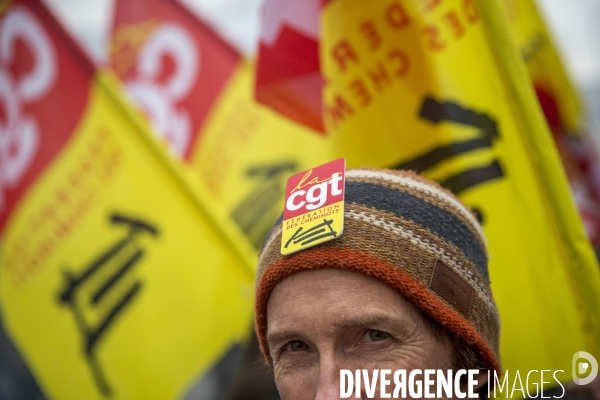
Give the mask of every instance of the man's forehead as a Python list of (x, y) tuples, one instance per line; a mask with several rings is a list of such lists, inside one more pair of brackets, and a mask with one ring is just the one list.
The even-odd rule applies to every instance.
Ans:
[(419, 313), (408, 301), (390, 287), (374, 279), (357, 273), (340, 270), (312, 270), (295, 274), (281, 281), (273, 290), (267, 306), (269, 340), (275, 336), (280, 336), (279, 332), (296, 331), (306, 329), (332, 332), (348, 327), (393, 328), (419, 318)]
[(361, 273), (340, 269), (310, 269), (297, 272), (286, 277), (279, 281), (272, 292), (281, 291), (286, 291), (290, 289), (301, 290), (310, 290), (325, 296), (339, 292), (346, 291), (350, 296), (354, 293), (367, 293), (371, 292), (376, 293), (388, 291), (396, 295), (395, 291), (383, 283), (376, 279), (365, 275)]

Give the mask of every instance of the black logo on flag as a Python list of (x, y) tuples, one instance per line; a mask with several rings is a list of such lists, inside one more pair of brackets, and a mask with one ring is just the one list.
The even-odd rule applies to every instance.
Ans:
[(273, 164), (260, 165), (252, 166), (245, 171), (246, 177), (255, 183), (255, 187), (238, 205), (232, 212), (232, 217), (252, 242), (255, 247), (259, 248), (265, 236), (276, 218), (278, 212), (277, 208), (278, 204), (285, 195), (285, 183), (287, 176), (291, 173), (296, 171), (298, 167), (296, 163), (292, 161), (286, 161)]
[[(412, 159), (399, 164), (392, 168), (398, 169), (413, 170), (419, 172), (424, 172), (444, 161), (460, 155), (482, 149), (493, 149), (493, 144), (500, 136), (496, 120), (486, 113), (480, 113), (474, 110), (466, 108), (455, 102), (449, 101), (439, 101), (432, 97), (425, 97), (419, 113), (420, 117), (436, 125), (445, 122), (477, 128), (480, 134), (477, 138), (461, 141), (456, 141), (449, 144), (436, 147)], [(504, 174), (503, 169), (497, 158), (487, 165), (468, 169), (449, 176), (439, 182), (444, 187), (457, 194), (471, 188), (490, 181), (502, 178)], [(474, 210), (480, 220), (483, 218), (479, 210)]]
[(59, 302), (69, 307), (73, 313), (78, 327), (83, 338), (83, 346), (86, 359), (90, 366), (96, 383), (103, 396), (110, 396), (112, 392), (100, 365), (96, 353), (98, 345), (118, 316), (130, 305), (141, 289), (142, 282), (132, 277), (131, 271), (140, 261), (144, 255), (144, 251), (137, 241), (138, 236), (145, 234), (155, 236), (159, 233), (155, 227), (144, 221), (127, 217), (119, 214), (113, 214), (110, 218), (110, 222), (113, 226), (126, 228), (126, 234), (115, 243), (96, 257), (78, 273), (74, 273), (68, 270), (64, 272), (65, 282), (65, 287), (59, 294)]

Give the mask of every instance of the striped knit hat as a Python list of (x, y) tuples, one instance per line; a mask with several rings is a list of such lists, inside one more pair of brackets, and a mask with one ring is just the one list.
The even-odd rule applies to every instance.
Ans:
[(266, 340), (267, 326), (267, 302), (272, 290), (280, 280), (296, 272), (312, 269), (342, 269), (361, 273), (379, 280), (396, 290), (423, 312), (470, 345), (487, 368), (500, 372), (499, 351), (500, 324), (498, 311), (491, 293), (487, 267), (487, 250), (481, 227), (471, 211), (451, 193), (432, 182), (411, 172), (384, 170), (362, 169), (346, 171), (344, 232), (340, 237), (320, 245), (285, 256), (280, 255), (281, 237), (281, 218), (267, 236), (260, 255), (256, 281), (255, 324), (262, 351), (268, 363), (272, 362)]

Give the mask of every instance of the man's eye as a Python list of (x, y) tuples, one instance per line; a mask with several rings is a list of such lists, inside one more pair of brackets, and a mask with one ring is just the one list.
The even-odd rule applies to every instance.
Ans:
[(299, 351), (304, 351), (308, 350), (308, 346), (305, 342), (298, 340), (288, 342), (285, 346), (283, 350), (296, 352)]
[(372, 342), (381, 341), (391, 336), (388, 333), (376, 330), (368, 330), (364, 333), (363, 338), (363, 340), (368, 342)]

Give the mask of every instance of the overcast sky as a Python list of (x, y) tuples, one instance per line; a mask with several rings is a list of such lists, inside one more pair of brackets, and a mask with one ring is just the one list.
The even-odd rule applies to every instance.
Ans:
[[(549, 24), (572, 77), (581, 88), (600, 87), (600, 0), (537, 0)], [(257, 41), (262, 0), (180, 0), (212, 25), (235, 46), (248, 55), (254, 55)], [(106, 58), (104, 46), (108, 33), (114, 0), (43, 0), (55, 13), (61, 21), (93, 56), (98, 61)]]

